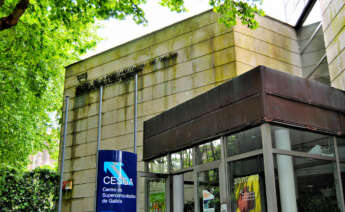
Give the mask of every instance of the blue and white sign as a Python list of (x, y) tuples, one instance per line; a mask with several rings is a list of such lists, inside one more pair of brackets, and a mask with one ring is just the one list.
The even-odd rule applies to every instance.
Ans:
[(97, 212), (136, 212), (136, 195), (137, 173), (137, 155), (133, 153), (115, 150), (100, 150), (98, 160), (97, 204)]

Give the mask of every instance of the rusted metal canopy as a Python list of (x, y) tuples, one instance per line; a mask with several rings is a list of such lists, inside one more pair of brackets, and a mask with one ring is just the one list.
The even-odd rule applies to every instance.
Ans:
[(218, 136), (231, 133), (258, 125), (264, 122), (277, 123), (341, 136), (345, 135), (345, 92), (327, 86), (322, 84), (270, 69), (263, 66), (258, 66), (252, 70), (184, 103), (177, 106), (151, 119), (144, 122), (144, 161), (172, 152), (184, 149)]

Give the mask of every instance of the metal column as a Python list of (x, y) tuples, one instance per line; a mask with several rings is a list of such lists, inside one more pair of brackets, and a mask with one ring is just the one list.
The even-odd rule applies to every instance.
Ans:
[(102, 107), (103, 89), (103, 85), (100, 86), (99, 96), (99, 100), (98, 123), (97, 141), (96, 161), (96, 180), (95, 187), (96, 185), (95, 192), (95, 199), (94, 206), (96, 212), (97, 202), (97, 190), (98, 172), (98, 156), (100, 148), (101, 136), (101, 128), (102, 122), (101, 124), (102, 112)]
[(226, 160), (228, 153), (227, 155), (226, 142), (226, 137), (222, 136), (224, 137), (219, 138), (221, 139), (221, 151), (222, 149), (221, 156), (221, 163), (219, 169), (220, 192), (221, 206), (221, 212), (225, 212), (230, 211), (230, 200), (228, 190), (230, 188), (229, 183), (228, 168), (228, 164)]
[(98, 120), (98, 124), (97, 141), (97, 151), (96, 155), (97, 154), (96, 160), (98, 163), (98, 152), (100, 148), (101, 134), (101, 126), (102, 110), (102, 102), (103, 90), (103, 86), (100, 87), (99, 96), (99, 108), (98, 115), (99, 113)]
[(197, 212), (201, 212), (200, 209), (199, 195), (198, 190), (199, 186), (198, 173), (196, 168), (197, 164), (197, 160), (196, 155), (197, 157), (196, 150), (197, 152), (197, 147), (193, 147), (192, 151), (193, 157), (193, 161), (194, 167), (193, 172), (194, 188), (194, 211)]
[(344, 199), (343, 189), (341, 175), (340, 159), (339, 157), (338, 146), (336, 137), (333, 137), (333, 142), (335, 154), (336, 160), (336, 166), (337, 176), (336, 176), (338, 181), (336, 185), (339, 189), (339, 191), (337, 195), (340, 195), (341, 207), (342, 207), (341, 210), (343, 211), (345, 210)]
[(137, 153), (137, 147), (136, 149), (137, 143), (137, 109), (138, 93), (138, 73), (136, 73), (134, 79), (134, 148), (133, 152), (136, 153)]
[(58, 212), (61, 212), (62, 198), (62, 192), (63, 180), (64, 162), (64, 157), (66, 141), (67, 131), (68, 116), (69, 100), (69, 96), (66, 96), (65, 105), (65, 113), (64, 128), (63, 139), (62, 150), (62, 154), (60, 170), (60, 182), (59, 195)]
[(267, 124), (262, 124), (261, 127), (262, 140), (263, 150), (264, 166), (266, 190), (267, 206), (267, 211), (273, 212), (277, 212), (278, 210), (276, 191), (275, 179), (274, 166), (274, 162), (272, 146), (272, 140), (270, 126)]
[[(134, 82), (134, 143), (133, 152), (136, 153), (137, 153), (137, 147), (136, 149), (137, 143), (137, 105), (138, 93), (137, 95), (138, 91), (138, 73), (135, 73)], [(138, 203), (137, 206), (138, 207)], [(136, 209), (138, 210), (138, 208)]]

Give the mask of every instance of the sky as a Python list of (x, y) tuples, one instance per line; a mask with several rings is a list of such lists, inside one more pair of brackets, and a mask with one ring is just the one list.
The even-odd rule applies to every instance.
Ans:
[[(180, 13), (172, 12), (168, 9), (159, 5), (159, 0), (148, 0), (146, 5), (143, 6), (148, 22), (147, 26), (135, 24), (129, 17), (125, 20), (118, 20), (112, 19), (104, 21), (97, 21), (102, 26), (97, 32), (98, 36), (103, 39), (97, 44), (96, 48), (88, 51), (82, 58), (83, 59), (99, 53), (144, 35), (185, 19), (212, 8), (208, 4), (209, 0), (185, 0), (185, 6), (188, 10), (188, 12)], [(285, 14), (283, 9), (284, 5), (283, 2), (287, 1), (304, 3), (307, 0), (264, 0), (261, 7), (265, 12), (265, 14), (280, 20), (286, 20)]]

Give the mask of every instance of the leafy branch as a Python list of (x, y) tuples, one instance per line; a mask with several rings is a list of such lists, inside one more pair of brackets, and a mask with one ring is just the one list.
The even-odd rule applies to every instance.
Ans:
[[(17, 25), (18, 22), (20, 18), (24, 13), (28, 7), (29, 5), (29, 0), (20, 0), (17, 4), (13, 10), (11, 14), (5, 17), (0, 18), (0, 31), (6, 29), (10, 28), (16, 25)], [(5, 2), (4, 1), (6, 0), (0, 0), (0, 7), (2, 7)]]

